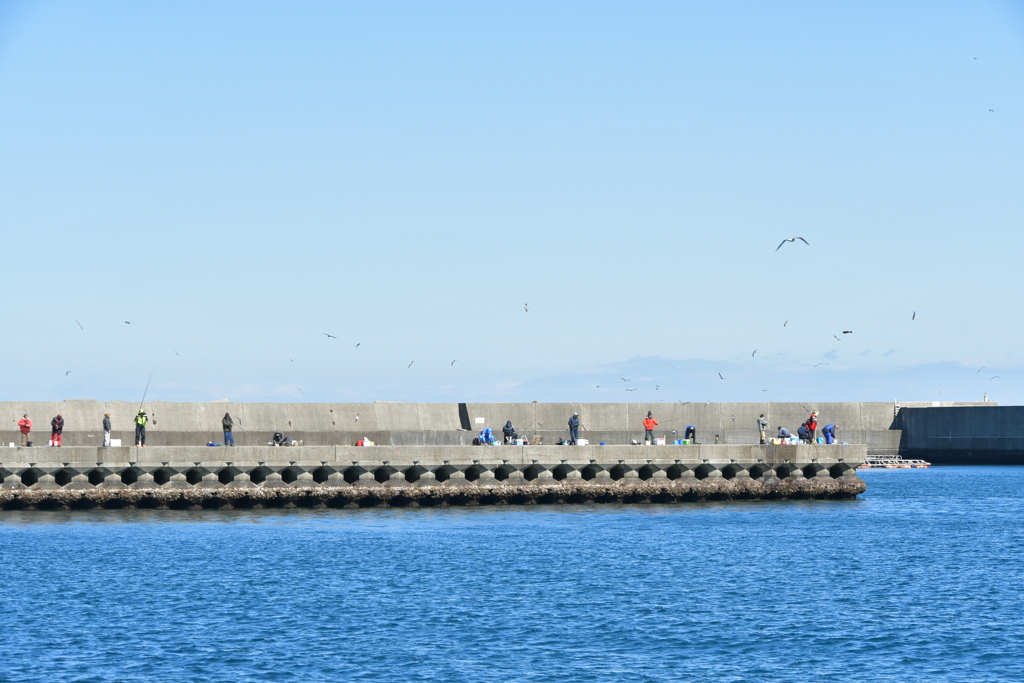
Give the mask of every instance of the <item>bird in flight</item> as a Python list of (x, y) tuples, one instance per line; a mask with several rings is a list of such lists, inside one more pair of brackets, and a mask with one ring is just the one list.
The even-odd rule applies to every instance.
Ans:
[(666, 362), (666, 365), (672, 369), (676, 369), (671, 364)]
[(362, 343), (358, 343), (354, 345), (354, 348), (358, 348), (361, 344)]
[(995, 376), (991, 377), (990, 381), (992, 381), (999, 378), (999, 376)]
[(841, 341), (841, 340), (838, 336), (834, 335), (833, 335), (835, 340), (840, 341)]
[(634, 388), (632, 389), (628, 388), (626, 389), (624, 389), (628, 392), (636, 391), (638, 389)]
[(337, 339), (337, 337), (328, 333), (321, 333), (324, 335), (328, 337), (328, 338)]
[(408, 365), (407, 368), (411, 368), (415, 361), (411, 361)]
[(76, 324), (80, 327), (80, 329), (84, 330), (84, 329), (80, 322), (76, 320), (75, 319)]
[(788, 325), (788, 321), (787, 319), (784, 323), (784, 327)]
[(625, 377), (621, 377), (619, 378), (623, 380), (621, 381), (627, 382), (631, 381), (631, 379), (623, 378)]
[(297, 389), (300, 393), (304, 395), (304, 393), (301, 388), (297, 388)]
[(132, 324), (131, 321), (124, 321), (124, 323), (128, 325)]
[(524, 303), (524, 308), (525, 312), (527, 312), (529, 311), (528, 304), (529, 303)]
[(851, 330), (845, 330), (841, 333), (846, 334), (850, 334), (854, 332)]
[(916, 318), (916, 312), (915, 310), (912, 314), (912, 320), (913, 322)]
[(987, 368), (984, 366), (978, 369), (976, 374), (980, 373), (983, 370)]
[(293, 359), (289, 358), (288, 360), (293, 363), (294, 362)]
[(785, 243), (790, 242), (794, 242), (799, 239), (809, 246), (809, 243), (802, 237), (792, 237), (783, 240), (776, 249), (777, 252)]
[(725, 378), (720, 374), (722, 373), (718, 373), (719, 378), (722, 380), (727, 379)]
[(829, 363), (825, 362), (820, 362), (822, 363), (818, 363), (813, 367), (817, 367), (821, 365), (829, 365)]
[(455, 366), (454, 365), (457, 361), (457, 359), (452, 361), (451, 362), (451, 366)]
[(995, 110), (994, 109), (990, 109), (987, 111), (994, 113), (995, 113)]
[(73, 373), (70, 370), (65, 373), (66, 375), (66, 376)]
[(754, 349), (751, 355), (752, 358), (756, 355), (757, 351), (757, 349)]
[(361, 416), (357, 413), (355, 417), (355, 421), (359, 421), (360, 417)]
[(935, 389), (937, 393), (942, 394), (942, 391), (941, 390), (936, 388), (937, 389)]

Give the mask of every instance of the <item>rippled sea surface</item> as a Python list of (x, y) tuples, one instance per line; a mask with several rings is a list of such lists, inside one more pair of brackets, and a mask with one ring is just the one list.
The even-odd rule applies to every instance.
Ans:
[(154, 511), (0, 512), (0, 681), (1023, 681), (1024, 670), (1024, 468), (938, 467), (927, 470), (863, 471), (869, 491), (855, 501), (503, 508), (168, 512)]

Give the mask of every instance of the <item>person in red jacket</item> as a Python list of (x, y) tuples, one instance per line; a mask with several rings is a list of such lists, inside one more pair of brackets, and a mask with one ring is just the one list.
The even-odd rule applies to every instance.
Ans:
[(659, 424), (653, 417), (651, 411), (649, 411), (646, 418), (643, 421), (645, 432), (645, 442), (649, 442), (652, 446), (655, 444), (653, 431), (655, 426)]
[(18, 422), (18, 424), (21, 434), (21, 446), (27, 446), (29, 441), (29, 435), (31, 431), (32, 423), (27, 414), (24, 414), (22, 419)]
[(812, 411), (810, 416), (805, 424), (807, 427), (810, 434), (810, 443), (816, 443), (817, 415), (817, 411)]

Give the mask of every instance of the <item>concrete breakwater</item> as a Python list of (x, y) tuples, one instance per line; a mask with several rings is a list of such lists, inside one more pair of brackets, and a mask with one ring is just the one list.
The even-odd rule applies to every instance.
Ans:
[[(410, 446), (414, 445), (467, 446), (482, 428), (491, 428), (500, 440), (502, 426), (510, 420), (521, 435), (549, 446), (567, 435), (567, 419), (577, 411), (583, 423), (579, 435), (592, 443), (625, 444), (644, 439), (642, 420), (650, 409), (659, 423), (654, 435), (670, 442), (682, 438), (688, 424), (697, 427), (697, 442), (705, 444), (758, 444), (757, 417), (765, 413), (772, 435), (779, 425), (793, 430), (806, 419), (811, 408), (819, 411), (819, 425), (839, 424), (839, 441), (866, 445), (870, 454), (897, 454), (901, 445), (901, 408), (933, 406), (929, 403), (590, 403), (378, 403), (183, 403), (151, 402), (144, 405), (151, 420), (147, 429), (148, 446), (200, 446), (223, 441), (221, 418), (229, 411), (235, 423), (234, 438), (238, 446), (265, 446), (276, 428), (307, 446), (350, 445), (365, 437), (381, 445)], [(63, 446), (100, 446), (103, 414), (109, 411), (113, 425), (112, 435), (126, 446), (134, 443), (133, 419), (140, 405), (118, 401), (72, 400), (48, 403), (0, 402), (0, 415), (6, 415), (0, 429), (1, 443), (22, 443), (16, 422), (27, 412), (35, 425), (31, 437), (37, 447), (48, 443), (51, 418), (61, 412), (65, 420)], [(996, 404), (976, 404), (989, 409)]]
[(865, 446), (705, 446), (610, 446), (560, 447), (538, 446), (464, 447), (415, 446), (397, 447), (255, 447), (219, 448), (197, 447), (107, 448), (85, 447), (0, 449), (0, 509), (154, 508), (199, 508), (313, 506), (338, 507), (555, 503), (560, 502), (654, 502), (807, 498), (853, 498), (867, 488), (855, 469), (866, 459)]

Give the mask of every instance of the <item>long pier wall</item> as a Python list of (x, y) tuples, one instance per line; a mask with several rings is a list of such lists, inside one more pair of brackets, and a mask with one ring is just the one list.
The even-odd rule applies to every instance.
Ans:
[[(699, 444), (757, 444), (756, 418), (763, 413), (768, 418), (770, 435), (783, 425), (794, 432), (812, 409), (819, 411), (819, 425), (838, 424), (839, 441), (866, 445), (869, 453), (896, 453), (900, 447), (901, 435), (898, 414), (903, 407), (932, 406), (927, 403), (588, 403), (534, 403), (436, 404), (380, 402), (368, 403), (179, 403), (153, 402), (143, 405), (148, 413), (147, 444), (153, 446), (195, 446), (222, 442), (221, 419), (229, 411), (235, 422), (234, 437), (238, 446), (265, 446), (276, 428), (307, 446), (350, 445), (365, 437), (380, 445), (469, 445), (482, 427), (490, 427), (498, 437), (506, 420), (511, 420), (520, 434), (532, 439), (537, 434), (545, 445), (567, 436), (567, 419), (579, 411), (583, 426), (579, 435), (594, 444), (618, 445), (643, 440), (642, 421), (649, 409), (660, 423), (655, 433), (668, 443), (681, 438), (687, 425), (695, 425)], [(99, 446), (102, 442), (102, 414), (111, 413), (113, 436), (126, 446), (134, 444), (133, 420), (139, 404), (88, 400), (72, 400), (48, 403), (0, 402), (0, 444), (21, 443), (16, 423), (26, 412), (33, 421), (32, 441), (40, 447), (49, 441), (51, 418), (61, 412), (65, 420), (64, 446)], [(993, 403), (944, 405), (995, 407)]]
[(867, 457), (864, 446), (767, 445), (631, 446), (466, 446), (332, 446), (211, 448), (207, 447), (124, 447), (0, 448), (0, 509), (124, 507), (260, 507), (292, 505), (342, 506), (533, 503), (540, 502), (661, 502), (717, 499), (852, 498), (866, 489), (855, 468)]

